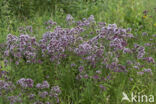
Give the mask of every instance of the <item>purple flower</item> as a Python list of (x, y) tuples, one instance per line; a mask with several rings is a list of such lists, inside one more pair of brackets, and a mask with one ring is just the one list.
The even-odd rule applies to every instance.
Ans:
[(36, 88), (41, 89), (45, 89), (50, 87), (49, 83), (46, 81), (41, 82), (43, 83), (38, 83), (36, 86)]
[(123, 51), (123, 53), (132, 53), (132, 51), (128, 48), (124, 48)]
[(156, 37), (156, 34), (151, 35), (154, 37)]
[(42, 86), (39, 82), (36, 86), (36, 88), (41, 89), (42, 87)]
[(71, 66), (72, 67), (76, 66), (76, 64), (72, 63)]
[(7, 66), (8, 62), (9, 61), (5, 59), (4, 62), (5, 66)]
[(126, 67), (120, 64), (117, 66), (123, 71), (127, 70), (126, 69)]
[(33, 31), (32, 26), (27, 26), (26, 29), (27, 30), (32, 33)]
[(84, 77), (80, 74), (76, 76), (76, 79), (79, 80), (83, 78)]
[(94, 22), (94, 16), (92, 14), (88, 19), (89, 22)]
[(138, 46), (137, 49), (138, 54), (137, 57), (139, 59), (143, 58), (143, 57), (145, 54), (145, 48), (141, 46)]
[(149, 67), (148, 69), (144, 69), (143, 72), (146, 72), (152, 74), (152, 71)]
[(126, 41), (122, 40), (124, 39), (114, 38), (110, 43), (110, 47), (112, 47), (116, 50), (121, 49), (119, 50), (125, 49), (123, 48), (127, 45)]
[(39, 92), (39, 96), (42, 98), (46, 98), (46, 97), (48, 94), (48, 92), (46, 91), (42, 92)]
[(99, 70), (97, 70), (96, 72), (97, 74), (101, 74), (103, 73)]
[(66, 21), (69, 21), (67, 22), (72, 21), (73, 21), (74, 18), (69, 14), (66, 16)]
[(78, 68), (80, 73), (81, 72), (85, 69), (83, 68), (85, 67), (81, 66)]
[(32, 79), (28, 78), (29, 79), (22, 78), (21, 79), (17, 81), (17, 85), (18, 83), (21, 87), (26, 88), (32, 88), (33, 86), (34, 81)]
[(133, 29), (129, 28), (128, 27), (127, 32), (131, 32), (132, 30)]
[(132, 38), (134, 38), (134, 35), (132, 34), (127, 34), (127, 37)]
[(98, 75), (94, 75), (93, 78), (94, 79), (99, 79), (99, 76)]
[(144, 32), (141, 34), (144, 36), (148, 36), (148, 33)]
[(142, 59), (150, 63), (155, 63), (154, 59), (151, 57), (147, 57)]
[(147, 15), (148, 11), (149, 10), (146, 10), (142, 12), (144, 13), (142, 14)]
[(137, 66), (132, 66), (136, 69), (139, 69), (139, 67)]
[(27, 97), (31, 100), (34, 99), (36, 95), (35, 94), (31, 94)]
[(45, 104), (51, 104), (51, 103), (47, 101)]
[(10, 104), (21, 103), (22, 103), (22, 99), (18, 96), (9, 96), (8, 99), (10, 102)]
[(50, 86), (48, 82), (47, 81), (43, 81), (42, 86), (42, 88), (49, 88)]
[(144, 46), (151, 46), (151, 44), (149, 43), (145, 43)]
[(16, 65), (19, 65), (19, 63), (20, 62), (16, 61)]
[(8, 50), (4, 52), (5, 57), (6, 56), (9, 56), (9, 51)]
[(86, 73), (84, 76), (85, 79), (88, 79), (88, 75)]
[(102, 85), (99, 85), (100, 89), (105, 91), (106, 89), (106, 87)]
[(54, 86), (51, 88), (50, 95), (50, 96), (55, 97), (57, 98), (61, 93), (60, 87), (58, 86)]
[(132, 61), (128, 60), (127, 59), (127, 64), (130, 65), (134, 64), (133, 63)]
[(55, 91), (53, 92), (60, 94), (61, 92), (60, 87), (58, 86), (53, 86), (51, 90), (51, 91)]
[(37, 61), (39, 62), (37, 63), (42, 64), (42, 61), (40, 60)]

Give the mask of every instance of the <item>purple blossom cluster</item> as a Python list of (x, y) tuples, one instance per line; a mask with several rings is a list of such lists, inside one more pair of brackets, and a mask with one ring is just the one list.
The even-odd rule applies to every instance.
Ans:
[(17, 81), (18, 86), (19, 85), (23, 88), (32, 88), (33, 87), (33, 83), (34, 83), (32, 79), (28, 78), (27, 79), (23, 78), (21, 78), (21, 79)]
[[(34, 81), (31, 79), (29, 78), (25, 79), (27, 78), (22, 78), (20, 79), (19, 79), (15, 85), (11, 82), (8, 82), (4, 80), (0, 80), (0, 96), (2, 96), (6, 98), (7, 98), (10, 103), (11, 104), (22, 103), (26, 97), (27, 98), (31, 101), (31, 104), (33, 101), (34, 103), (35, 104), (41, 104), (39, 103), (48, 104), (59, 103), (60, 100), (59, 95), (61, 94), (61, 90), (59, 86), (52, 86), (50, 89), (50, 86), (48, 82), (47, 81), (43, 81), (40, 87), (40, 89), (37, 87), (33, 86)], [(15, 92), (18, 88), (19, 89), (21, 90), (18, 90), (18, 93), (13, 94), (12, 96), (11, 96), (8, 94), (14, 91), (15, 89)], [(37, 97), (41, 98), (39, 99), (43, 99), (46, 101), (42, 102), (37, 100), (37, 101), (36, 100)], [(32, 90), (33, 89), (34, 89), (38, 92), (37, 93)], [(36, 84), (36, 86), (40, 85), (38, 84)], [(47, 100), (47, 99), (51, 99), (52, 100)], [(24, 88), (25, 89), (21, 89), (22, 88), (20, 87)], [(29, 90), (27, 89), (25, 88), (29, 88)], [(35, 103), (34, 101), (35, 101), (36, 101)]]
[[(118, 59), (119, 55), (117, 54), (120, 50), (124, 53), (128, 53), (132, 54), (134, 50), (127, 47), (128, 45), (127, 40), (135, 37), (130, 33), (132, 29), (131, 28), (125, 29), (119, 27), (118, 28), (116, 24), (110, 24), (106, 25), (106, 23), (102, 22), (100, 22), (97, 27), (94, 23), (96, 23), (93, 15), (91, 15), (88, 19), (84, 18), (80, 21), (74, 21), (74, 19), (69, 13), (66, 18), (66, 21), (72, 23), (77, 23), (71, 28), (63, 28), (59, 26), (57, 26), (57, 23), (51, 20), (50, 20), (44, 24), (51, 27), (55, 26), (53, 32), (49, 31), (43, 34), (42, 38), (40, 40), (36, 41), (36, 39), (26, 34), (26, 35), (23, 34), (18, 37), (10, 34), (7, 37), (7, 47), (4, 53), (4, 56), (7, 57), (5, 61), (6, 65), (9, 61), (15, 62), (17, 65), (24, 61), (27, 63), (38, 63), (42, 64), (43, 61), (44, 63), (44, 59), (48, 60), (52, 62), (57, 61), (57, 63), (60, 63), (60, 61), (68, 56), (66, 53), (73, 53), (79, 56), (84, 60), (88, 61), (95, 67), (97, 63), (101, 62), (101, 61), (105, 60), (104, 56), (107, 55), (108, 57), (108, 53), (112, 53), (111, 54), (109, 58), (115, 57), (113, 58)], [(136, 44), (135, 44), (134, 48), (137, 52), (137, 57), (138, 59), (142, 59), (149, 62), (154, 63), (154, 59), (150, 57), (146, 58), (143, 58), (145, 54), (145, 48)], [(108, 69), (112, 69), (118, 71), (121, 69), (124, 70), (126, 69), (124, 65), (117, 64), (119, 63), (117, 62), (108, 62), (109, 60), (108, 58), (107, 61), (101, 63), (105, 63)], [(95, 33), (96, 34), (89, 39), (81, 36), (84, 32), (87, 32), (88, 30), (91, 35), (91, 33)], [(82, 72), (84, 68), (79, 68), (79, 71)], [(109, 50), (109, 52), (105, 52), (105, 50)], [(41, 87), (41, 83), (37, 85)], [(147, 33), (142, 33), (145, 34)]]
[(50, 96), (55, 98), (57, 103), (59, 103), (60, 102), (59, 97), (60, 93), (61, 95), (61, 90), (59, 86), (54, 86), (51, 88), (50, 95)]
[[(7, 41), (6, 43), (7, 45), (5, 53), (4, 51), (4, 56), (7, 57), (9, 56), (13, 58), (9, 59), (11, 61), (16, 61), (14, 62), (18, 65), (20, 61), (23, 61), (23, 60), (26, 61), (27, 63), (34, 62), (36, 57), (36, 50), (38, 49), (37, 46), (38, 48), (38, 43), (37, 43), (35, 38), (33, 37), (28, 36), (30, 35), (20, 35), (20, 37), (17, 37), (13, 35), (9, 34), (7, 37)], [(20, 59), (24, 59), (22, 60)], [(7, 59), (6, 61), (8, 61)]]
[(55, 27), (57, 23), (51, 20), (48, 21), (44, 24), (46, 25), (46, 29), (51, 29), (54, 25)]
[[(27, 63), (42, 63), (42, 59), (45, 58), (50, 60), (51, 61), (58, 61), (61, 59), (66, 57), (65, 53), (70, 51), (71, 52), (75, 53), (80, 56), (83, 56), (83, 59), (89, 60), (93, 63), (95, 62), (97, 57), (99, 58), (103, 56), (104, 52), (104, 48), (106, 47), (101, 39), (105, 39), (110, 41), (107, 42), (111, 44), (108, 46), (112, 48), (115, 50), (123, 50), (124, 53), (131, 53), (131, 50), (128, 48), (126, 48), (127, 44), (127, 39), (133, 37), (133, 35), (129, 33), (132, 29), (126, 29), (118, 28), (116, 24), (103, 25), (103, 27), (99, 27), (99, 28), (95, 26), (96, 32), (97, 35), (90, 39), (83, 38), (80, 34), (89, 29), (84, 28), (84, 26), (88, 26), (96, 22), (95, 21), (93, 14), (87, 19), (83, 19), (82, 21), (78, 21), (75, 27), (71, 28), (62, 28), (58, 26), (55, 27), (53, 32), (49, 31), (45, 33), (41, 39), (37, 42), (35, 38), (28, 35), (23, 34), (18, 37), (17, 37), (13, 35), (9, 34), (7, 38), (7, 47), (5, 52), (4, 53), (5, 57), (10, 57), (6, 60), (13, 60), (17, 65), (24, 61)], [(51, 20), (46, 23), (46, 25), (56, 25), (56, 23)], [(67, 15), (67, 21), (73, 21), (73, 17), (71, 15)], [(88, 30), (91, 31), (93, 30)]]
[(43, 83), (38, 83), (36, 86), (36, 88), (41, 89), (49, 88), (50, 86), (48, 82), (46, 81), (41, 82)]
[(44, 92), (39, 92), (39, 96), (42, 98), (46, 98), (48, 96), (48, 92), (46, 91), (42, 91)]
[(140, 59), (142, 59), (144, 57), (145, 53), (145, 48), (142, 46), (137, 45), (139, 44), (135, 44), (134, 47), (137, 51), (138, 55), (137, 53), (137, 58)]
[(60, 95), (61, 93), (60, 87), (58, 86), (53, 86), (51, 89), (51, 93), (50, 91), (51, 96), (59, 97), (57, 96)]
[(88, 18), (84, 18), (80, 21), (78, 21), (76, 22), (77, 26), (83, 27), (86, 26), (84, 27), (88, 26), (92, 26), (95, 22), (95, 19), (93, 15), (92, 15)]
[(152, 57), (146, 57), (142, 59), (146, 61), (148, 61), (146, 62), (153, 63), (154, 65), (155, 61)]
[(28, 26), (24, 27), (19, 27), (19, 29), (18, 29), (20, 33), (28, 33), (26, 32), (31, 33), (33, 32), (33, 30), (32, 26)]
[(146, 68), (142, 70), (144, 71), (137, 72), (138, 75), (142, 75), (146, 73), (148, 73), (152, 75), (153, 74), (151, 69), (150, 68), (146, 69)]
[(9, 96), (8, 99), (10, 103), (11, 104), (22, 103), (22, 98), (21, 100), (20, 96)]
[(128, 51), (123, 48), (126, 46), (126, 43), (123, 39), (115, 38), (111, 41), (110, 46), (110, 47), (114, 47), (115, 50), (119, 49), (122, 50), (124, 49), (124, 52)]
[(14, 88), (14, 84), (13, 86), (12, 82), (8, 82), (3, 80), (0, 80), (0, 92), (3, 90), (8, 91), (6, 92), (13, 90)]

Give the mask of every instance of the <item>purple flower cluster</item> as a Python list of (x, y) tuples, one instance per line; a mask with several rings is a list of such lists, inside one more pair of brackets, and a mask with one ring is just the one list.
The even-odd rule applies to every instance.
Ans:
[(137, 53), (137, 58), (140, 59), (142, 59), (144, 57), (145, 53), (145, 48), (142, 46), (137, 45), (139, 44), (134, 44), (134, 47), (138, 54)]
[(9, 96), (8, 99), (10, 102), (10, 104), (22, 103), (22, 99), (18, 96)]
[(48, 93), (47, 91), (42, 91), (44, 92), (39, 92), (39, 96), (42, 98), (47, 98), (45, 97), (49, 94)]
[(18, 29), (20, 33), (28, 33), (26, 32), (32, 33), (33, 31), (33, 30), (32, 26), (27, 26), (25, 27), (19, 27), (19, 29)]
[[(50, 86), (48, 82), (47, 81), (43, 81), (43, 82), (44, 83), (40, 84), (40, 88), (37, 87), (37, 88), (33, 86), (34, 81), (31, 79), (29, 78), (25, 79), (27, 78), (22, 78), (17, 81), (16, 86), (11, 83), (13, 82), (8, 82), (4, 80), (0, 80), (0, 96), (6, 97), (10, 103), (10, 104), (21, 103), (27, 98), (32, 102), (34, 102), (35, 100), (36, 102), (33, 104), (41, 104), (39, 103), (48, 104), (59, 103), (60, 100), (59, 95), (61, 94), (61, 90), (59, 86), (52, 86), (50, 91)], [(34, 98), (36, 98), (39, 97), (40, 99), (44, 99), (44, 102), (38, 101), (37, 102), (36, 99)], [(18, 88), (18, 96), (16, 92), (15, 94), (12, 93), (13, 91), (14, 90), (16, 91)], [(38, 92), (37, 93), (33, 90), (31, 89), (36, 89), (34, 90)], [(12, 94), (12, 96), (9, 95), (11, 92)], [(38, 86), (39, 86), (39, 84), (35, 85)], [(21, 89), (21, 87), (24, 88), (24, 89)], [(47, 99), (51, 99), (52, 100), (47, 100)], [(27, 88), (28, 88), (30, 89), (25, 89)]]
[(73, 21), (74, 18), (69, 14), (66, 16), (66, 21)]
[(74, 37), (73, 35), (69, 35), (71, 34), (69, 30), (66, 30), (59, 27), (57, 27), (57, 29), (56, 27), (54, 31), (56, 32), (48, 32), (44, 34), (42, 39), (40, 41), (40, 46), (42, 50), (41, 49), (42, 53), (42, 56), (47, 56), (49, 57), (51, 61), (53, 61), (57, 59), (58, 59), (63, 56), (65, 51), (71, 43), (75, 42), (74, 41)]
[(41, 89), (49, 88), (50, 86), (48, 82), (46, 81), (41, 82), (43, 83), (38, 83), (36, 86), (36, 88)]
[(52, 27), (57, 25), (57, 23), (51, 20), (50, 20), (45, 23), (46, 27), (46, 29), (51, 29)]
[(124, 48), (123, 51), (123, 53), (132, 53), (132, 50), (128, 48)]
[(16, 87), (11, 83), (13, 82), (9, 82), (2, 80), (0, 80), (0, 92), (3, 90), (7, 91), (7, 92), (12, 90)]
[(95, 23), (95, 20), (93, 15), (91, 15), (88, 19), (84, 18), (82, 19), (84, 20), (76, 22), (77, 25), (81, 27), (88, 26), (90, 26)]
[(32, 79), (28, 78), (29, 79), (22, 78), (21, 79), (17, 81), (18, 86), (19, 85), (23, 88), (32, 88), (33, 86), (34, 81)]
[(146, 57), (142, 59), (150, 63), (155, 63), (155, 60), (151, 57)]
[[(93, 30), (97, 30), (96, 34), (98, 34), (90, 39), (83, 38), (81, 35), (84, 31), (92, 31), (88, 29), (93, 28), (91, 27), (87, 29), (83, 26), (90, 26), (95, 23), (95, 20), (93, 15), (91, 15), (88, 19), (84, 18), (82, 21), (78, 21), (75, 27), (71, 28), (62, 28), (59, 26), (55, 27), (53, 32), (49, 31), (45, 33), (41, 39), (37, 42), (35, 38), (28, 35), (21, 35), (18, 37), (9, 34), (7, 38), (7, 47), (5, 52), (4, 53), (5, 56), (8, 57), (7, 60), (13, 60), (17, 65), (24, 60), (25, 62), (30, 63), (42, 63), (42, 59), (45, 58), (50, 60), (48, 61), (56, 61), (56, 59), (59, 63), (59, 60), (66, 57), (65, 53), (70, 51), (71, 52), (75, 53), (80, 56), (83, 56), (83, 59), (89, 60), (93, 64), (95, 64), (95, 61), (100, 58), (101, 59), (104, 53), (105, 45), (106, 44), (110, 43), (111, 44), (107, 47), (111, 47), (115, 50), (123, 50), (124, 53), (131, 53), (131, 50), (128, 48), (126, 48), (127, 44), (127, 39), (133, 37), (133, 35), (129, 33), (127, 33), (131, 31), (131, 29), (127, 29), (118, 28), (116, 24), (109, 24), (108, 26), (104, 25), (101, 27), (97, 27), (95, 26)], [(56, 23), (50, 20), (45, 24), (48, 25), (56, 25)], [(67, 21), (73, 21), (73, 17), (71, 15), (67, 15)], [(103, 43), (102, 39), (110, 40), (108, 42), (108, 43)]]
[(50, 94), (51, 96), (58, 97), (61, 93), (60, 87), (58, 86), (53, 86), (51, 89)]
[(36, 95), (35, 94), (31, 94), (29, 95), (28, 96), (29, 100), (33, 100), (34, 99)]
[(60, 93), (61, 95), (61, 90), (59, 86), (54, 86), (51, 88), (50, 95), (50, 96), (55, 98), (57, 103), (59, 103), (60, 102), (59, 97)]
[(24, 59), (24, 61), (28, 62), (31, 63), (29, 62), (34, 62), (34, 61), (36, 57), (36, 51), (38, 48), (37, 49), (38, 43), (37, 44), (36, 39), (33, 37), (28, 36), (30, 35), (20, 35), (20, 37), (17, 37), (13, 35), (9, 34), (7, 37), (7, 41), (6, 43), (7, 45), (5, 53), (4, 51), (4, 56), (7, 57), (9, 56), (13, 58), (9, 59), (15, 61), (16, 64), (19, 64), (20, 61), (23, 61), (20, 59)]
[(112, 62), (112, 63), (107, 65), (107, 68), (113, 71), (118, 72), (127, 72), (126, 67), (123, 65), (119, 64), (116, 62)]
[(145, 53), (145, 48), (141, 46), (139, 47), (138, 48), (138, 53), (137, 57), (138, 59), (143, 58), (143, 57)]
[(66, 17), (67, 24), (70, 25), (71, 25), (75, 22), (73, 17), (72, 17), (69, 13)]
[(124, 49), (124, 53), (125, 51), (124, 47), (126, 46), (126, 43), (123, 39), (115, 38), (111, 41), (110, 46), (111, 48), (112, 46), (115, 50), (119, 49), (122, 50)]
[(137, 72), (138, 75), (142, 75), (146, 73), (148, 73), (152, 75), (152, 71), (149, 67), (148, 69), (143, 69), (143, 71)]

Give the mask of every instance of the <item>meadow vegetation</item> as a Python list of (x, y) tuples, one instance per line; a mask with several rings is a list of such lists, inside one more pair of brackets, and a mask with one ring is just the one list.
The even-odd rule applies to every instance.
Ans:
[[(0, 104), (80, 104), (129, 104), (134, 103), (126, 101), (121, 102), (123, 91), (130, 97), (131, 93), (143, 95), (152, 95), (156, 97), (156, 46), (156, 4), (155, 0), (15, 0), (0, 0)], [(151, 103), (149, 102), (135, 102), (137, 104)]]

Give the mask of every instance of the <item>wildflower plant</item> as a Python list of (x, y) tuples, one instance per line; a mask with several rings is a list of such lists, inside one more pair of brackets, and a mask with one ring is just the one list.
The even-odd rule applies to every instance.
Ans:
[[(84, 18), (79, 21), (75, 21), (71, 15), (67, 15), (66, 20), (68, 27), (64, 28), (60, 26), (55, 22), (52, 19), (45, 23), (47, 30), (40, 39), (37, 39), (28, 34), (21, 33), (21, 36), (16, 36), (8, 33), (7, 39), (5, 44), (6, 46), (4, 53), (5, 64), (11, 66), (11, 70), (8, 75), (12, 82), (7, 82), (7, 80), (0, 80), (0, 91), (4, 93), (8, 98), (9, 103), (24, 102), (35, 104), (49, 104), (65, 102), (71, 103), (75, 100), (80, 100), (79, 102), (83, 104), (89, 104), (93, 102), (96, 103), (92, 99), (94, 98), (99, 99), (102, 103), (107, 101), (102, 98), (110, 95), (105, 91), (111, 92), (113, 86), (117, 86), (120, 80), (118, 76), (120, 75), (124, 77), (124, 81), (128, 84), (127, 79), (133, 79), (134, 75), (127, 76), (127, 74), (132, 73), (137, 76), (150, 73), (152, 77), (152, 68), (144, 68), (142, 71), (143, 66), (137, 61), (145, 61), (152, 65), (156, 63), (152, 56), (145, 57), (147, 56), (146, 47), (138, 44), (134, 44), (134, 46), (130, 47), (128, 42), (136, 38), (131, 32), (131, 28), (126, 29), (119, 27), (115, 24), (107, 24), (104, 22), (97, 23), (93, 15), (88, 18)], [(5, 93), (8, 90), (12, 90), (14, 96), (10, 96)], [(32, 26), (25, 27), (29, 32), (33, 32)], [(16, 90), (14, 91), (9, 86), (13, 85)], [(126, 55), (130, 57), (130, 59), (125, 59)], [(102, 97), (98, 98), (96, 97), (101, 94)], [(148, 34), (143, 33), (143, 37)], [(122, 57), (125, 61), (121, 61)], [(16, 89), (20, 88), (20, 90)]]

